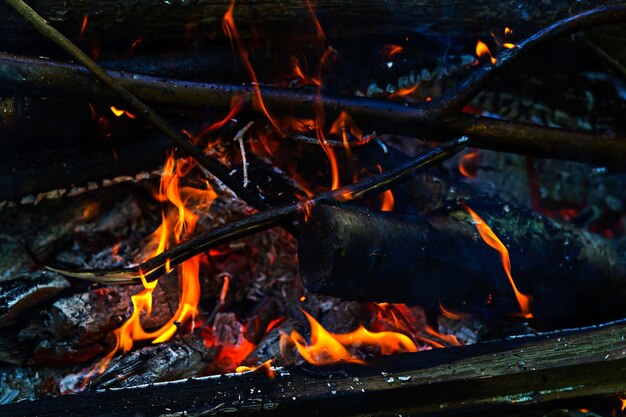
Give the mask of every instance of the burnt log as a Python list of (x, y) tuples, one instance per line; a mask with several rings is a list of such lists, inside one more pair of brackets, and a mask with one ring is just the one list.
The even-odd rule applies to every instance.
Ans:
[(232, 374), (113, 390), (104, 390), (0, 406), (0, 413), (7, 417), (29, 415), (50, 416), (68, 413), (75, 415), (106, 415), (131, 416), (139, 412), (144, 416), (175, 415), (182, 412), (191, 415), (231, 415), (235, 413), (266, 416), (283, 415), (313, 416), (326, 414), (337, 416), (374, 415), (427, 415), (431, 416), (462, 415), (507, 415), (531, 409), (547, 409), (560, 407), (566, 401), (612, 396), (616, 404), (615, 394), (626, 390), (626, 354), (623, 347), (626, 328), (624, 321), (604, 326), (520, 337), (468, 346), (427, 351), (384, 357), (369, 361), (368, 366), (345, 364), (327, 367), (297, 366), (279, 368), (273, 380), (263, 373)]
[[(422, 104), (416, 105), (357, 97), (324, 97), (323, 102), (328, 119), (332, 120), (340, 110), (346, 111), (364, 131), (373, 131), (418, 136), (439, 141), (446, 137), (470, 135), (474, 147), (541, 157), (577, 161), (607, 166), (617, 170), (625, 170), (626, 140), (620, 137), (557, 129), (534, 125), (466, 115), (440, 120), (434, 112), (438, 109)], [(18, 57), (0, 54), (0, 77), (7, 82), (0, 88), (13, 94), (40, 95), (58, 94), (96, 97), (104, 102), (115, 103), (114, 93), (101, 83), (94, 81), (92, 77), (83, 67), (33, 58)], [(233, 85), (173, 80), (116, 71), (107, 72), (138, 98), (160, 108), (200, 109), (210, 106), (228, 111), (233, 96), (240, 96), (246, 99), (250, 111), (256, 105), (255, 93), (252, 85)], [(307, 117), (311, 117), (316, 99), (314, 94), (291, 89), (262, 87), (261, 91), (265, 105), (274, 113)], [(246, 111), (241, 116), (255, 116)]]
[[(413, 33), (422, 34), (440, 31), (464, 33), (468, 30), (484, 30), (505, 24), (518, 30), (536, 29), (556, 18), (563, 18), (591, 8), (621, 3), (615, 0), (569, 2), (564, 0), (552, 0), (544, 2), (479, 0), (401, 1), (370, 0), (347, 4), (336, 0), (317, 0), (312, 5), (323, 28), (329, 38), (376, 37), (383, 35)], [(226, 1), (168, 2), (145, 0), (123, 3), (111, 0), (100, 0), (89, 2), (67, 2), (59, 0), (33, 0), (31, 6), (66, 35), (87, 45), (95, 44), (105, 49), (112, 45), (127, 45), (128, 50), (136, 39), (141, 39), (143, 44), (188, 45), (194, 42), (202, 44), (222, 36), (221, 21), (231, 2)], [(236, 3), (233, 16), (242, 38), (252, 38), (259, 35), (294, 40), (317, 41), (317, 34), (306, 2), (275, 1), (272, 7), (250, 0), (241, 0)], [(5, 5), (0, 5), (0, 31), (6, 43), (22, 47), (42, 46), (33, 30)], [(89, 16), (86, 27), (81, 31), (85, 16)]]
[[(482, 241), (468, 213), (455, 202), (444, 202), (450, 207), (431, 212), (427, 217), (380, 213), (358, 208), (316, 206), (308, 220), (302, 221), (298, 252), (300, 274), (307, 289), (313, 292), (360, 301), (399, 302), (437, 308), (440, 303), (445, 307), (479, 315), (487, 319), (519, 313), (519, 308), (497, 252)], [(505, 243), (509, 250), (512, 264), (512, 274), (520, 291), (533, 297), (531, 308), (537, 326), (573, 325), (615, 319), (623, 316), (625, 299), (626, 259), (615, 242), (495, 200), (475, 199), (469, 204)]]

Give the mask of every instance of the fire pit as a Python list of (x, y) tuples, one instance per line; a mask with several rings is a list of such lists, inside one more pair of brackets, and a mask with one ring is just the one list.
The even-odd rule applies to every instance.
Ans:
[(621, 28), (626, 20), (626, 7), (609, 1), (591, 5), (553, 0), (541, 5), (461, 1), (449, 6), (375, 1), (347, 6), (334, 1), (263, 5), (252, 2), (109, 3), (69, 4), (64, 2), (7, 0), (0, 17), (5, 50), (0, 56), (2, 149), (0, 307), (0, 414), (5, 415), (215, 415), (219, 414), (386, 415), (620, 415), (626, 403), (625, 301), (626, 297), (626, 129), (624, 125), (626, 66)]

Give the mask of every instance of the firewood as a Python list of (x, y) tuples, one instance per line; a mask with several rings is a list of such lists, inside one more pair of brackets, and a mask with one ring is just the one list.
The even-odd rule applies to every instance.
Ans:
[[(590, 8), (620, 3), (614, 0), (572, 3), (564, 0), (552, 0), (548, 2), (478, 0), (449, 0), (437, 2), (422, 0), (411, 2), (374, 0), (362, 1), (357, 4), (347, 4), (334, 0), (317, 0), (312, 5), (327, 35), (332, 38), (371, 38), (400, 33), (421, 33), (439, 31), (467, 33), (466, 30), (483, 30), (506, 25), (517, 30), (532, 30), (549, 23), (551, 18), (563, 18)], [(90, 34), (99, 34), (103, 46), (119, 44), (130, 45), (139, 38), (145, 43), (182, 44), (208, 36), (221, 36), (221, 21), (231, 2), (218, 1), (159, 3), (142, 0), (127, 4), (121, 4), (111, 0), (99, 0), (87, 3), (67, 3), (60, 0), (33, 0), (32, 7), (75, 41), (81, 40), (81, 28), (86, 15), (88, 19), (83, 37), (88, 39)], [(242, 38), (256, 38), (260, 32), (267, 37), (282, 37), (295, 40), (317, 41), (307, 3), (278, 1), (271, 7), (248, 0), (240, 0), (235, 3), (234, 17)], [(23, 47), (39, 44), (36, 35), (25, 23), (3, 6), (0, 13), (0, 26), (4, 39)], [(312, 27), (308, 32), (302, 27)]]
[[(298, 251), (300, 274), (305, 285), (310, 291), (352, 300), (386, 302), (398, 302), (436, 307), (441, 303), (445, 307), (483, 316), (513, 315), (520, 310), (497, 253), (480, 239), (467, 213), (454, 200), (442, 199), (447, 206), (426, 216), (405, 216), (348, 207), (315, 206), (309, 219), (302, 222)], [(626, 259), (616, 242), (552, 220), (497, 200), (476, 196), (467, 202), (505, 242), (510, 252), (513, 276), (520, 292), (532, 296), (531, 310), (538, 326), (575, 325), (615, 319), (622, 316), (625, 298)]]
[(618, 322), (610, 325), (520, 337), (454, 348), (440, 349), (385, 357), (369, 361), (367, 366), (344, 364), (327, 367), (312, 366), (279, 368), (275, 379), (269, 379), (266, 374), (254, 373), (216, 376), (116, 390), (105, 390), (0, 406), (0, 413), (6, 417), (27, 415), (54, 416), (71, 410), (73, 415), (89, 415), (102, 414), (133, 415), (138, 412), (146, 416), (182, 413), (197, 415), (240, 413), (248, 415), (295, 415), (310, 416), (324, 414), (339, 416), (374, 415), (428, 415), (432, 416), (457, 415), (508, 415), (531, 408), (548, 409), (559, 405), (555, 401), (609, 395), (624, 391), (626, 362), (623, 338), (626, 334), (625, 322)]
[(154, 280), (165, 272), (166, 263), (173, 267), (196, 255), (204, 252), (211, 248), (279, 225), (297, 218), (300, 212), (305, 212), (315, 205), (324, 203), (328, 204), (370, 197), (404, 182), (416, 173), (437, 165), (453, 156), (465, 147), (468, 141), (466, 136), (445, 143), (438, 147), (422, 154), (397, 168), (372, 176), (353, 184), (319, 194), (293, 204), (278, 207), (264, 211), (216, 228), (184, 242), (143, 263), (137, 267), (117, 269), (72, 270), (50, 266), (45, 266), (50, 270), (69, 276), (96, 282), (119, 284), (128, 284), (138, 282), (142, 273), (148, 280)]
[[(626, 142), (624, 138), (607, 135), (553, 128), (468, 115), (456, 114), (443, 120), (438, 119), (436, 108), (431, 108), (429, 103), (407, 105), (402, 103), (357, 97), (333, 97), (325, 96), (323, 102), (327, 116), (330, 120), (341, 110), (346, 111), (364, 132), (394, 133), (438, 141), (451, 136), (470, 135), (472, 142), (470, 146), (545, 158), (554, 158), (596, 164), (618, 170), (625, 170)], [(200, 109), (209, 106), (226, 110), (230, 108), (233, 95), (247, 99), (248, 110), (254, 110), (254, 86), (194, 82), (113, 71), (107, 72), (141, 99), (158, 108)], [(85, 96), (95, 96), (102, 100), (114, 100), (114, 95), (105, 87), (92, 81), (92, 77), (78, 66), (34, 58), (17, 57), (0, 54), (0, 78), (6, 81), (5, 91), (29, 95), (38, 94), (58, 94), (61, 90), (64, 95)], [(261, 92), (265, 104), (272, 112), (299, 117), (311, 117), (315, 95), (298, 90), (261, 87)], [(466, 88), (477, 93), (487, 83), (483, 80), (476, 84), (466, 84)], [(457, 108), (461, 102), (445, 98), (446, 104)], [(482, 73), (492, 74), (499, 71), (490, 67)], [(472, 94), (464, 94), (464, 100), (472, 99)], [(245, 116), (255, 116), (244, 111)]]

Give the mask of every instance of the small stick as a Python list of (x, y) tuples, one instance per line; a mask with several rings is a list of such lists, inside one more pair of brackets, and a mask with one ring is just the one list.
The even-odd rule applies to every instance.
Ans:
[(626, 82), (626, 67), (619, 61), (610, 55), (602, 48), (592, 41), (582, 33), (578, 33), (572, 36), (573, 40), (591, 51), (605, 67), (607, 69), (612, 72), (617, 76), (621, 78), (621, 80)]
[(248, 172), (248, 165), (245, 150), (243, 138), (244, 135), (250, 128), (254, 123), (254, 121), (248, 122), (248, 124), (238, 131), (233, 140), (239, 142), (240, 149), (242, 157), (243, 173), (243, 187), (245, 188), (249, 185)]
[[(157, 279), (165, 270), (166, 261), (173, 267), (196, 255), (204, 252), (211, 248), (272, 228), (297, 217), (300, 212), (305, 212), (316, 204), (335, 204), (360, 198), (365, 198), (385, 191), (408, 179), (412, 175), (437, 165), (453, 156), (466, 147), (469, 140), (466, 136), (445, 143), (440, 146), (420, 155), (403, 166), (369, 177), (356, 183), (323, 193), (296, 203), (263, 211), (219, 227), (182, 243), (136, 267), (112, 270), (67, 270), (46, 266), (47, 269), (72, 277), (108, 284), (130, 284), (140, 280), (140, 270), (149, 281)], [(35, 262), (42, 263), (35, 258)]]
[(41, 33), (60, 47), (90, 71), (113, 91), (135, 112), (168, 137), (176, 145), (206, 168), (217, 178), (248, 204), (260, 210), (268, 208), (269, 204), (257, 195), (251, 192), (241, 185), (237, 180), (230, 176), (228, 168), (218, 161), (209, 157), (191, 143), (185, 135), (174, 127), (135, 96), (118, 81), (110, 75), (83, 52), (66, 37), (55, 29), (43, 18), (22, 0), (6, 0), (6, 2), (25, 18)]

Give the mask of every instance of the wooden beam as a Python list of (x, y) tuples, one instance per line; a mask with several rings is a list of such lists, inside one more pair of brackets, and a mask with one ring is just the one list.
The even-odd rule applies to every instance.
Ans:
[(296, 366), (279, 369), (274, 380), (260, 373), (222, 375), (115, 390), (99, 391), (0, 406), (0, 414), (4, 416), (108, 415), (123, 416), (139, 413), (144, 416), (171, 415), (231, 415), (235, 413), (253, 415), (379, 415), (416, 414), (434, 416), (457, 414), (519, 411), (525, 407), (548, 407), (555, 401), (594, 396), (617, 395), (626, 391), (626, 352), (624, 345), (626, 321), (601, 326), (519, 337), (456, 348), (441, 349), (379, 358), (366, 365), (335, 365), (330, 367)]

